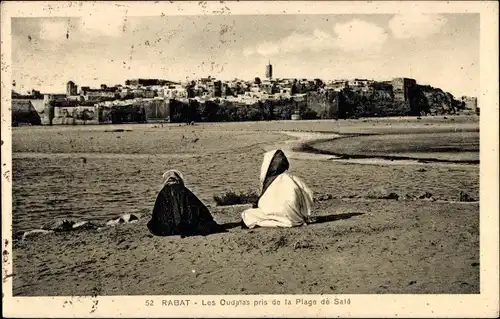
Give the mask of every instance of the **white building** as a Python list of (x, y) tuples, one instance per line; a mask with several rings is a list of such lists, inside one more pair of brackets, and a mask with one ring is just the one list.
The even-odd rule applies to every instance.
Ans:
[(167, 87), (163, 87), (163, 96), (166, 98), (172, 99), (187, 98), (188, 96), (187, 89), (183, 87), (180, 85), (172, 85)]

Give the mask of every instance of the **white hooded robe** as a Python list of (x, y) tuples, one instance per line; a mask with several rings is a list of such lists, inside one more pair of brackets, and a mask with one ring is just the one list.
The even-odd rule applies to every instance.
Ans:
[[(301, 179), (285, 171), (277, 176), (268, 187), (258, 201), (258, 208), (253, 208), (245, 210), (242, 214), (242, 219), (247, 227), (252, 228), (256, 226), (267, 227), (293, 227), (305, 224), (307, 219), (311, 214), (313, 202), (313, 193)], [(277, 150), (273, 150), (264, 154), (264, 159), (261, 167), (260, 180), (262, 191), (269, 167)]]

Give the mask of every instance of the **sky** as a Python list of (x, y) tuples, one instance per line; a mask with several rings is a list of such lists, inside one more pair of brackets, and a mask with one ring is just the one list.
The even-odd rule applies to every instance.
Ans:
[(479, 92), (479, 14), (430, 14), (300, 15), (205, 15), (193, 16), (117, 17), (103, 12), (85, 17), (45, 18), (12, 18), (12, 77), (16, 84), (16, 90), (23, 93), (33, 89), (54, 93), (64, 92), (66, 82), (72, 79), (77, 85), (92, 86), (122, 84), (129, 78), (159, 78), (176, 81), (210, 76), (225, 80), (237, 78), (247, 80), (265, 76), (265, 66), (270, 60), (275, 78), (320, 78), (324, 80), (360, 78), (379, 80), (389, 80), (394, 77), (411, 77), (421, 84), (428, 84), (450, 92), (456, 96), (466, 95), (477, 96)]

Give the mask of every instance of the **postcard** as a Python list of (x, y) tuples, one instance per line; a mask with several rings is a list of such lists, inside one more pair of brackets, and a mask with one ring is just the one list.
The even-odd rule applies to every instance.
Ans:
[(499, 317), (498, 111), (498, 3), (490, 1), (220, 1), (40, 2), (2, 2), (2, 103), (2, 270), (3, 316), (12, 318), (125, 317), (274, 317)]

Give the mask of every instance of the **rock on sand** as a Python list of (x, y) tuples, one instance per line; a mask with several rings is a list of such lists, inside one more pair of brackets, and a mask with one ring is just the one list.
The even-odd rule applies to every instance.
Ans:
[(54, 231), (53, 230), (37, 229), (38, 230), (33, 230), (25, 232), (22, 237), (22, 241), (26, 240), (27, 239), (37, 238), (38, 236), (42, 236), (48, 234), (54, 233)]
[(125, 224), (137, 222), (139, 219), (139, 217), (137, 215), (128, 213), (129, 214), (125, 214), (116, 219), (108, 221), (106, 224), (106, 226), (115, 226), (118, 224)]

